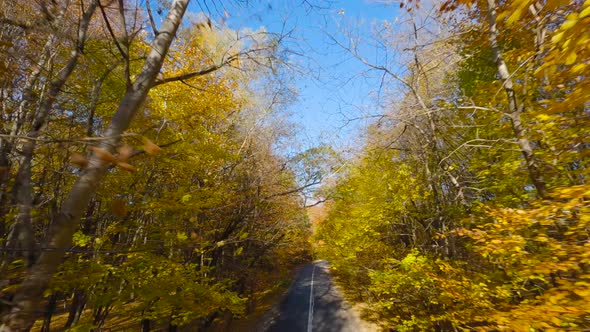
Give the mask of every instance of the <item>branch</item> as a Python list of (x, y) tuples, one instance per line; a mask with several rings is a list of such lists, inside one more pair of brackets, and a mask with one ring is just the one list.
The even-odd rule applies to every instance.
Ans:
[(263, 200), (267, 200), (271, 198), (282, 196), (284, 196), (292, 194), (297, 193), (305, 189), (310, 187), (321, 183), (321, 180), (318, 180), (299, 187), (285, 192), (270, 195), (263, 198), (261, 199)]
[(2, 17), (0, 19), (0, 24), (10, 25), (13, 26), (21, 28), (24, 30), (27, 30), (31, 28), (32, 26), (22, 22), (18, 22), (8, 18)]
[(459, 106), (456, 108), (461, 109), (468, 109), (481, 110), (494, 112), (499, 113), (505, 115), (509, 115), (509, 113), (493, 108), (486, 107), (482, 107), (473, 105), (474, 106)]
[[(218, 64), (213, 65), (205, 69), (194, 72), (179, 75), (174, 77), (164, 78), (160, 80), (156, 80), (151, 87), (153, 87), (172, 82), (179, 81), (187, 80), (195, 77), (202, 76), (206, 75), (215, 71), (240, 59), (240, 57), (247, 56), (253, 53), (259, 52), (265, 50), (265, 48), (255, 48), (229, 56), (229, 57)], [(254, 59), (249, 57), (248, 59), (254, 61)]]
[(303, 207), (305, 208), (308, 208), (316, 206), (326, 202), (327, 200), (328, 202), (328, 198), (324, 198), (322, 199), (321, 199), (312, 204), (308, 205), (307, 204)]
[[(440, 160), (439, 165), (442, 165), (443, 162), (448, 159), (457, 152), (461, 149), (465, 147), (486, 148), (492, 148), (493, 146), (494, 145), (476, 144), (471, 144), (469, 143), (476, 142), (481, 142), (485, 143), (487, 142), (492, 143), (496, 143), (500, 142), (518, 144), (518, 142), (514, 142), (509, 140), (503, 139), (497, 139), (493, 140), (483, 139), (476, 138), (465, 142), (460, 145), (450, 153), (446, 156)], [(511, 151), (514, 149), (508, 149), (507, 150)], [(519, 150), (514, 150), (517, 151), (521, 151)]]
[(41, 138), (29, 136), (18, 135), (0, 134), (0, 137), (5, 138), (20, 139), (34, 141), (38, 142), (53, 143), (77, 142), (90, 142), (97, 141), (106, 140), (119, 137), (127, 137), (136, 136), (139, 134), (133, 133), (127, 133), (117, 136), (111, 136), (91, 137), (87, 137), (76, 139), (51, 139)]
[(146, 0), (146, 8), (148, 13), (149, 21), (150, 19), (150, 24), (152, 28), (154, 35), (157, 36), (159, 32), (158, 31), (156, 26), (155, 21), (153, 17), (152, 10), (151, 12), (150, 0)]
[(116, 37), (112, 28), (109, 21), (103, 6), (99, 3), (99, 7), (106, 25), (107, 29), (113, 40), (117, 48), (123, 57), (123, 58), (127, 59), (128, 57), (127, 53), (123, 50), (119, 42)]
[(125, 77), (127, 90), (131, 86), (131, 82), (129, 60), (129, 50), (128, 43), (129, 41), (126, 28), (126, 25), (123, 12), (120, 12), (124, 9), (122, 7), (123, 5), (121, 1), (119, 3), (120, 16), (121, 15), (123, 22), (123, 28), (125, 32), (125, 44), (120, 43), (116, 36), (114, 32), (104, 9), (103, 5), (99, 3), (99, 7), (106, 25), (108, 31), (111, 36), (125, 63)]
[(219, 69), (229, 62), (225, 62), (219, 65), (214, 65), (208, 68), (195, 72), (184, 74), (155, 81), (152, 86), (153, 87), (172, 82), (178, 81), (182, 81), (190, 79), (195, 77), (202, 76), (206, 75), (215, 71)]

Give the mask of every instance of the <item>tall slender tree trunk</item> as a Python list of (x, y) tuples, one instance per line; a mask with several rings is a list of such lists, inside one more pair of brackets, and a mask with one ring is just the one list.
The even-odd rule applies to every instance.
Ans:
[[(64, 250), (72, 244), (72, 237), (78, 226), (82, 215), (91, 197), (95, 193), (100, 181), (106, 174), (109, 163), (103, 160), (98, 154), (94, 153), (90, 158), (88, 167), (75, 183), (64, 203), (55, 224), (50, 232), (47, 245), (49, 250), (43, 252), (16, 293), (10, 313), (6, 315), (0, 328), (2, 332), (28, 330), (36, 318), (36, 311), (42, 300), (43, 293), (62, 260)], [(100, 144), (100, 148), (113, 153), (120, 141), (121, 135), (129, 126), (134, 116), (141, 107), (163, 64), (166, 55), (188, 5), (189, 0), (175, 0), (172, 4), (170, 10), (155, 39), (151, 50), (138, 77), (122, 99), (118, 109), (105, 133), (105, 137)]]
[(531, 180), (536, 190), (539, 197), (543, 198), (547, 197), (547, 192), (546, 185), (543, 179), (541, 170), (539, 168), (538, 162), (534, 154), (534, 150), (530, 141), (527, 136), (527, 131), (525, 126), (522, 121), (522, 114), (524, 110), (524, 105), (519, 103), (514, 89), (514, 85), (509, 72), (498, 43), (498, 32), (496, 23), (497, 17), (495, 0), (487, 0), (488, 5), (489, 37), (491, 48), (498, 72), (508, 99), (508, 105), (509, 115), (512, 125), (513, 132), (517, 140), (520, 149), (526, 162), (527, 169)]
[[(15, 136), (19, 135), (27, 116), (27, 112), (30, 106), (36, 84), (41, 73), (51, 59), (50, 53), (55, 41), (55, 36), (52, 32), (48, 37), (40, 56), (32, 71), (28, 77), (23, 88), (22, 97), (13, 118), (12, 127), (8, 133), (10, 137), (0, 137), (0, 218), (4, 217), (8, 212), (11, 205), (9, 201), (9, 184), (11, 164), (9, 155), (13, 152), (14, 146)], [(14, 223), (9, 231), (8, 240), (5, 245), (6, 248), (13, 248), (18, 240), (19, 235), (21, 231), (19, 223)], [(2, 258), (2, 262), (0, 262), (0, 272), (6, 266), (14, 255), (9, 254)], [(4, 234), (3, 225), (0, 225), (0, 234)], [(58, 17), (59, 20), (63, 15), (63, 10)], [(18, 189), (18, 180), (14, 187)], [(14, 254), (14, 252), (9, 253)]]
[(60, 296), (61, 296), (60, 293), (55, 293), (50, 296), (50, 297), (46, 306), (43, 324), (40, 332), (50, 332), (51, 330), (51, 322), (53, 315), (55, 312), (57, 308), (57, 301)]
[[(94, 12), (98, 5), (98, 0), (93, 0), (83, 14), (78, 31), (78, 39), (76, 45), (64, 67), (60, 70), (56, 78), (51, 81), (46, 95), (41, 102), (34, 116), (32, 125), (22, 149), (22, 160), (18, 170), (13, 190), (18, 212), (12, 229), (8, 237), (7, 245), (8, 249), (19, 249), (23, 250), (22, 256), (26, 258), (28, 268), (35, 262), (35, 240), (31, 217), (33, 201), (32, 164), (37, 140), (52, 108), (65, 83), (76, 67), (79, 57), (82, 52), (87, 36), (87, 31)], [(30, 98), (24, 95), (24, 100), (20, 106), (19, 112), (23, 118)]]
[(76, 289), (74, 292), (67, 320), (64, 326), (64, 329), (70, 328), (78, 322), (80, 318), (86, 304), (86, 294), (84, 290), (80, 290)]
[(150, 324), (151, 323), (149, 319), (145, 318), (141, 320), (141, 328), (142, 332), (150, 332), (151, 329)]

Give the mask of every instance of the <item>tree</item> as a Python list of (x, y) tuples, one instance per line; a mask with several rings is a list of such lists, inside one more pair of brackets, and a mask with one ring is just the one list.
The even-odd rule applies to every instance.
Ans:
[[(292, 91), (283, 79), (287, 77), (280, 35), (261, 30), (233, 31), (220, 24), (207, 23), (207, 17), (178, 29), (157, 79), (148, 85), (150, 92), (136, 112), (126, 111), (120, 101), (137, 106), (138, 87), (133, 86), (150, 65), (141, 66), (155, 41), (140, 27), (142, 8), (119, 2), (99, 3), (90, 21), (83, 56), (78, 57), (74, 72), (60, 89), (36, 139), (26, 179), (30, 185), (30, 210), (25, 220), (30, 221), (31, 250), (21, 251), (21, 227), (15, 227), (18, 208), (9, 194), (1, 197), (8, 200), (2, 221), (2, 300), (3, 319), (20, 318), (16, 300), (24, 301), (34, 296), (25, 286), (35, 280), (50, 281), (36, 298), (38, 314), (43, 313), (43, 323), (34, 326), (45, 331), (56, 328), (55, 315), (64, 315), (55, 304), (65, 302), (68, 316), (64, 328), (98, 329), (109, 325), (111, 316), (127, 317), (129, 324), (140, 325), (144, 331), (156, 325), (168, 324), (171, 330), (183, 325), (208, 326), (221, 317), (244, 316), (256, 301), (277, 285), (293, 265), (308, 258), (307, 241), (309, 229), (300, 193), (318, 180), (315, 170), (307, 183), (299, 184), (290, 159), (276, 154), (276, 143), (291, 134), (280, 113), (292, 98)], [(31, 91), (30, 104), (41, 104), (44, 83), (55, 75), (50, 71), (69, 59), (71, 29), (54, 33), (65, 42), (47, 46), (50, 61), (39, 64), (39, 76)], [(1, 136), (3, 143), (13, 143), (4, 155), (9, 165), (5, 184), (6, 194), (24, 187), (13, 181), (22, 165), (17, 156), (31, 124), (31, 117), (25, 117), (18, 132)], [(27, 77), (29, 68), (14, 72), (4, 94), (18, 97), (22, 88), (15, 77)], [(29, 275), (51, 260), (56, 264), (43, 277)], [(25, 63), (29, 53), (10, 53), (1, 59)], [(73, 7), (63, 7), (66, 18), (76, 21), (82, 15)], [(19, 120), (12, 112), (5, 112), (7, 123), (14, 127)], [(127, 121), (134, 112), (134, 119), (123, 133), (119, 121)], [(28, 315), (27, 329), (39, 315)], [(115, 137), (105, 136), (108, 130), (119, 132)], [(34, 58), (40, 49), (28, 48)], [(42, 37), (29, 35), (32, 44)], [(7, 239), (8, 229), (17, 230)], [(83, 186), (92, 180), (93, 188)], [(154, 24), (151, 31), (162, 31)], [(77, 24), (64, 24), (68, 29)], [(156, 284), (160, 292), (152, 292)]]
[[(367, 128), (369, 142), (334, 185), (323, 189), (331, 193), (327, 217), (319, 226), (317, 237), (321, 241), (320, 252), (333, 263), (336, 276), (345, 282), (353, 295), (371, 303), (367, 312), (385, 327), (403, 330), (483, 330), (579, 329), (587, 326), (587, 311), (582, 303), (587, 297), (587, 258), (583, 247), (587, 246), (585, 204), (587, 169), (586, 146), (578, 140), (587, 123), (587, 96), (582, 97), (579, 89), (586, 87), (586, 77), (580, 74), (585, 65), (576, 61), (587, 56), (586, 35), (579, 24), (589, 24), (587, 3), (516, 1), (508, 2), (450, 1), (442, 5), (440, 18), (449, 34), (434, 36), (425, 44), (406, 45), (408, 38), (393, 45), (383, 63), (371, 63), (357, 51), (362, 49), (357, 40), (341, 44), (372, 70), (378, 70), (396, 82), (384, 80), (381, 85), (395, 92), (383, 115)], [(410, 3), (408, 18), (427, 16), (431, 9)], [(412, 59), (397, 69), (389, 63), (394, 54), (397, 59)], [(414, 20), (400, 19), (412, 31), (424, 31), (412, 27)], [(439, 57), (438, 48), (449, 50), (450, 58)], [(383, 37), (396, 34), (382, 32), (380, 45), (388, 45)], [(384, 24), (382, 31), (396, 31)]]
[[(48, 240), (47, 247), (51, 250), (43, 252), (37, 260), (31, 267), (29, 274), (25, 279), (14, 298), (11, 312), (4, 317), (1, 330), (8, 331), (28, 329), (33, 321), (33, 314), (39, 305), (43, 292), (47, 287), (63, 255), (63, 249), (71, 244), (74, 233), (82, 215), (93, 193), (106, 173), (109, 163), (105, 157), (114, 153), (123, 133), (129, 126), (135, 114), (146, 98), (149, 91), (156, 79), (188, 4), (188, 0), (177, 0), (172, 3), (170, 10), (155, 39), (151, 50), (146, 59), (142, 70), (122, 99), (117, 110), (104, 134), (104, 139), (89, 159), (87, 168), (74, 185), (62, 207), (57, 221)], [(43, 111), (48, 111), (54, 98), (51, 93), (57, 93), (75, 66), (75, 60), (84, 42), (85, 28), (81, 28), (79, 42), (83, 43), (77, 45), (72, 54), (72, 60), (67, 64), (60, 80), (54, 83), (51, 88), (49, 97), (38, 116), (44, 117)], [(84, 16), (82, 27), (87, 27), (98, 2), (94, 1)]]

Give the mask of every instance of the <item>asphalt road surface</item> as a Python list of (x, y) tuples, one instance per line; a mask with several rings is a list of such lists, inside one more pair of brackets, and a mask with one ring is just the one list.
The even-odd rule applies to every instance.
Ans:
[(266, 316), (263, 323), (259, 327), (259, 331), (276, 332), (334, 332), (339, 331), (352, 332), (367, 331), (358, 317), (344, 301), (337, 290), (333, 286), (325, 261), (319, 261), (304, 267), (298, 275), (284, 300)]

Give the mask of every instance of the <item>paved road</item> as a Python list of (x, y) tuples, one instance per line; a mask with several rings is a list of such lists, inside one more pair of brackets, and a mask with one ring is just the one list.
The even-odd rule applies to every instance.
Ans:
[(360, 321), (333, 286), (325, 260), (306, 265), (299, 274), (291, 287), (287, 296), (273, 311), (266, 316), (265, 321), (260, 327), (260, 331), (275, 332), (349, 332), (357, 332), (366, 330)]

